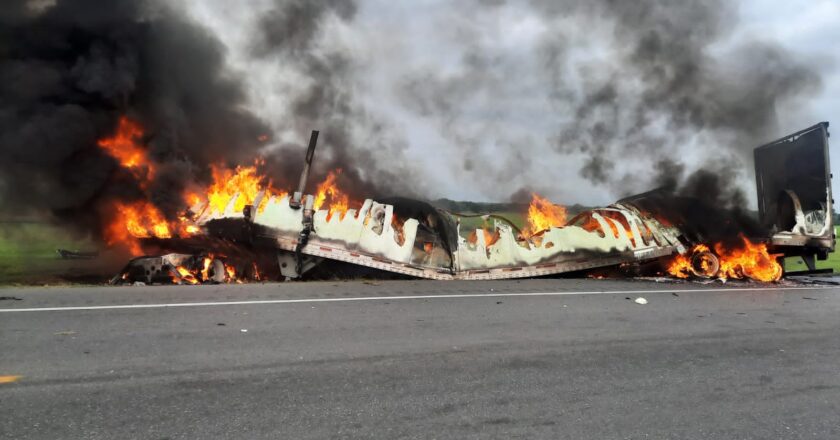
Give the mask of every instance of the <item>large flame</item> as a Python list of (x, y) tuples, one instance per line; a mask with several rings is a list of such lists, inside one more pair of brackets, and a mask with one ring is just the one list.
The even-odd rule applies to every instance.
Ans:
[[(722, 279), (735, 279), (750, 278), (758, 281), (769, 282), (779, 281), (783, 273), (782, 265), (776, 259), (777, 255), (769, 254), (767, 247), (764, 243), (754, 243), (741, 235), (741, 242), (734, 246), (727, 246), (722, 243), (716, 243), (713, 247), (721, 266), (715, 277)], [(692, 273), (692, 256), (697, 253), (704, 252), (711, 252), (711, 247), (701, 244), (696, 246), (689, 252), (683, 255), (677, 255), (669, 263), (667, 269), (668, 273), (679, 278), (688, 278)]]
[(142, 251), (136, 239), (153, 237), (162, 238), (172, 238), (172, 226), (154, 205), (143, 200), (131, 203), (115, 202), (112, 206), (113, 211), (111, 215), (113, 219), (105, 231), (105, 241), (110, 246), (116, 246), (121, 245), (127, 247), (133, 255), (141, 255)]
[(728, 278), (740, 278), (747, 277), (761, 281), (777, 281), (781, 278), (783, 270), (777, 259), (777, 255), (769, 255), (766, 244), (760, 243), (753, 243), (741, 236), (743, 246), (727, 249), (721, 243), (715, 244), (715, 251), (721, 258), (721, 275)]
[(523, 233), (524, 236), (529, 237), (551, 228), (566, 225), (567, 210), (564, 206), (554, 204), (549, 200), (535, 193), (532, 193), (532, 199), (528, 208), (527, 223)]
[[(134, 201), (116, 201), (107, 210), (112, 221), (105, 229), (106, 242), (110, 245), (125, 245), (135, 255), (140, 254), (141, 250), (136, 238), (170, 238), (176, 235), (188, 236), (200, 233), (200, 228), (190, 223), (185, 214), (175, 219), (168, 219), (148, 198)], [(259, 173), (258, 166), (262, 163), (258, 161), (252, 166), (238, 166), (232, 169), (219, 165), (211, 167), (213, 182), (205, 188), (194, 186), (183, 194), (184, 207), (194, 207), (206, 199), (208, 208), (219, 213), (223, 212), (235, 197), (233, 209), (240, 212), (246, 205), (253, 205), (262, 190), (265, 194), (258, 209), (263, 210), (270, 196), (284, 196), (286, 192), (276, 190), (269, 179)], [(119, 121), (115, 134), (97, 141), (99, 147), (135, 176), (141, 189), (145, 191), (154, 176), (155, 166), (148, 156), (142, 141), (144, 130), (138, 123), (122, 116)]]
[(125, 117), (121, 117), (118, 124), (116, 132), (112, 137), (104, 138), (98, 141), (98, 146), (119, 162), (122, 167), (131, 171), (138, 179), (142, 187), (154, 177), (155, 168), (147, 156), (145, 148), (141, 144), (144, 132), (139, 124)]
[[(108, 245), (125, 245), (135, 255), (140, 254), (141, 250), (135, 238), (153, 237), (168, 238), (172, 237), (172, 226), (156, 206), (144, 199), (132, 202), (116, 201), (107, 209), (111, 222), (103, 233)], [(146, 188), (154, 175), (155, 168), (141, 142), (144, 132), (139, 124), (125, 117), (121, 117), (114, 135), (97, 141), (99, 147), (118, 162), (120, 166), (133, 174), (142, 188)]]
[[(142, 252), (137, 239), (155, 237), (159, 238), (186, 237), (201, 233), (201, 228), (191, 222), (188, 209), (204, 206), (210, 213), (223, 214), (229, 207), (235, 212), (242, 212), (246, 205), (258, 203), (257, 212), (263, 212), (270, 198), (287, 196), (288, 192), (274, 188), (272, 181), (260, 172), (261, 161), (257, 160), (253, 165), (247, 166), (242, 165), (232, 168), (222, 165), (211, 165), (212, 182), (205, 187), (193, 183), (182, 196), (184, 211), (176, 218), (169, 218), (146, 197), (135, 201), (119, 200), (108, 207), (107, 212), (112, 221), (105, 229), (106, 242), (110, 245), (123, 245), (129, 247), (133, 254), (138, 255)], [(155, 164), (148, 156), (143, 141), (144, 131), (140, 124), (125, 117), (121, 117), (114, 135), (98, 141), (99, 147), (135, 176), (141, 189), (146, 191), (155, 174)], [(315, 210), (326, 206), (328, 210), (328, 221), (336, 212), (343, 218), (350, 206), (350, 197), (338, 187), (337, 180), (341, 172), (341, 168), (330, 172), (317, 187), (314, 203)], [(206, 277), (194, 273), (195, 279), (199, 281)]]
[(349, 197), (346, 193), (342, 192), (338, 186), (336, 180), (342, 171), (340, 168), (329, 172), (324, 181), (318, 185), (313, 206), (315, 210), (319, 209), (329, 200), (327, 220), (329, 221), (334, 213), (338, 213), (342, 219), (350, 206)]
[(684, 254), (678, 254), (673, 257), (668, 264), (667, 271), (673, 276), (679, 278), (687, 279), (693, 274), (691, 258), (693, 255), (702, 252), (711, 252), (708, 246), (704, 244), (698, 244), (691, 249), (691, 251)]
[[(262, 163), (257, 160), (253, 166), (238, 166), (232, 169), (219, 165), (211, 166), (213, 182), (205, 191), (208, 205), (212, 212), (223, 213), (234, 198), (233, 207), (234, 212), (241, 212), (246, 205), (253, 205), (262, 190), (264, 195), (258, 208), (259, 212), (264, 209), (270, 196), (283, 197), (288, 192), (278, 190), (273, 187), (271, 180), (258, 172), (258, 167)], [(190, 196), (200, 200), (201, 197), (191, 192)]]

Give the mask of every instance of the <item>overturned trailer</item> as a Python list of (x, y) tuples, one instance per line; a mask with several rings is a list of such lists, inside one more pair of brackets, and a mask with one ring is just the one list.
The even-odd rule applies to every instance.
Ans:
[[(198, 219), (209, 235), (224, 236), (231, 233), (231, 219), (247, 224), (255, 246), (277, 248), (279, 269), (284, 277), (296, 278), (325, 260), (335, 260), (416, 277), (435, 279), (490, 279), (530, 277), (582, 270), (665, 256), (684, 251), (675, 228), (666, 226), (629, 205), (618, 204), (581, 214), (564, 227), (551, 228), (530, 239), (517, 237), (512, 226), (499, 222), (492, 235), (482, 229), (475, 230), (476, 238), (472, 243), (460, 234), (460, 225), (448, 214), (422, 202), (403, 199), (382, 203), (368, 199), (359, 210), (350, 209), (344, 216), (330, 215), (328, 210), (295, 209), (290, 203), (292, 199), (288, 196), (268, 201), (262, 211), (249, 216), (229, 211)], [(412, 211), (415, 216), (403, 217), (397, 213)], [(305, 225), (310, 222), (312, 226), (308, 232)]]
[[(623, 199), (610, 206), (583, 211), (564, 224), (530, 235), (522, 234), (514, 224), (496, 219), (493, 229), (462, 230), (458, 217), (424, 202), (401, 198), (364, 201), (361, 208), (335, 214), (328, 209), (314, 209), (313, 196), (306, 194), (306, 182), (318, 132), (313, 132), (298, 190), (291, 195), (263, 192), (240, 210), (235, 196), (222, 211), (200, 203), (191, 209), (193, 226), (201, 231), (200, 240), (169, 240), (164, 247), (194, 254), (210, 243), (225, 243), (226, 247), (246, 248), (255, 255), (271, 255), (278, 275), (293, 280), (324, 263), (339, 262), (420, 278), (478, 280), (533, 277), (627, 265), (638, 265), (678, 254), (691, 254), (690, 269), (699, 276), (713, 276), (720, 266), (713, 250), (698, 251), (697, 244), (710, 238), (703, 229), (690, 226), (691, 209), (704, 210), (704, 206), (655, 191)], [(761, 232), (751, 231), (751, 239), (766, 243), (775, 254), (804, 256), (807, 262), (826, 257), (834, 248), (827, 123), (822, 123), (755, 149), (755, 160)], [(135, 279), (125, 275), (132, 270), (146, 277), (166, 264), (163, 259), (138, 259), (132, 262), (116, 281)], [(691, 207), (687, 210), (666, 209), (676, 203)], [(184, 256), (170, 256), (169, 260), (186, 261)], [(218, 262), (204, 262), (204, 271)], [(722, 218), (717, 224), (730, 222)]]

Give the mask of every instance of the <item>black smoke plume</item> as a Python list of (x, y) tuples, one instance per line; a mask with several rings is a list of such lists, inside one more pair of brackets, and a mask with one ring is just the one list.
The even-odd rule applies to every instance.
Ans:
[(407, 142), (376, 109), (369, 109), (362, 105), (353, 81), (355, 72), (361, 68), (353, 57), (341, 49), (323, 43), (329, 19), (352, 22), (357, 11), (357, 3), (352, 0), (332, 0), (317, 2), (305, 0), (280, 0), (275, 2), (274, 7), (260, 19), (253, 37), (252, 54), (255, 58), (272, 60), (297, 73), (304, 81), (283, 97), (288, 102), (278, 129), (295, 133), (300, 143), (282, 145), (273, 150), (269, 158), (268, 166), (273, 176), (297, 176), (303, 155), (303, 144), (314, 126), (322, 131), (311, 178), (313, 182), (320, 181), (330, 170), (341, 169), (338, 185), (356, 198), (402, 195), (415, 196), (422, 194), (424, 170), (415, 169), (404, 157)]
[[(256, 139), (268, 131), (264, 123), (244, 109), (245, 97), (240, 83), (226, 72), (223, 47), (212, 34), (160, 0), (59, 0), (52, 2), (5, 0), (0, 15), (0, 201), (6, 211), (51, 215), (88, 231), (101, 231), (99, 212), (108, 200), (148, 197), (171, 218), (182, 207), (181, 192), (188, 181), (207, 181), (211, 162), (243, 163), (256, 157), (260, 144)], [(97, 140), (112, 134), (123, 115), (143, 125), (149, 157), (159, 165), (153, 181), (143, 191), (130, 173), (121, 172), (115, 161), (97, 146)]]

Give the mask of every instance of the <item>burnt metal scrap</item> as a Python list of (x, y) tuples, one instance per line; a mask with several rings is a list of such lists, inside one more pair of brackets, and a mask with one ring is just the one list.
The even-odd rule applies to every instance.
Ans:
[[(237, 211), (235, 196), (222, 211), (201, 202), (192, 208), (194, 225), (215, 241), (247, 246), (254, 252), (271, 255), (279, 275), (287, 279), (297, 278), (327, 262), (341, 262), (414, 277), (443, 280), (482, 280), (531, 277), (642, 264), (678, 254), (689, 254), (691, 270), (697, 276), (713, 276), (721, 267), (713, 249), (701, 249), (696, 246), (709, 238), (710, 231), (732, 222), (725, 218), (709, 223), (697, 225), (691, 210), (709, 210), (697, 203), (656, 192), (625, 198), (609, 206), (585, 211), (563, 224), (526, 237), (506, 221), (496, 220), (492, 230), (462, 231), (458, 217), (420, 201), (401, 198), (364, 201), (360, 209), (350, 209), (343, 213), (331, 213), (329, 209), (313, 209), (314, 196), (304, 193), (318, 132), (313, 132), (298, 190), (290, 195), (258, 194), (253, 203)], [(757, 186), (761, 229), (747, 232), (779, 254), (823, 258), (834, 249), (830, 179), (828, 163), (827, 122), (755, 149)], [(178, 267), (188, 256), (163, 256), (130, 264), (117, 280), (133, 281), (133, 266), (144, 266), (145, 281), (153, 282), (148, 274), (162, 268)]]
[(99, 251), (84, 251), (61, 249), (55, 249), (60, 258), (65, 259), (79, 259), (83, 260), (90, 259), (96, 259), (99, 255)]

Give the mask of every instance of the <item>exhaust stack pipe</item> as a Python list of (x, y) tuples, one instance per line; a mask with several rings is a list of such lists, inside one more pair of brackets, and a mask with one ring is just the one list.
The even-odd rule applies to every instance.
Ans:
[(306, 185), (310, 171), (311, 163), (313, 159), (319, 133), (319, 130), (313, 130), (310, 139), (309, 144), (305, 158), (305, 161), (297, 190), (293, 195), (293, 197), (290, 201), (290, 207), (298, 210), (301, 206), (302, 198), (306, 188)]

